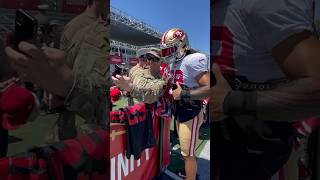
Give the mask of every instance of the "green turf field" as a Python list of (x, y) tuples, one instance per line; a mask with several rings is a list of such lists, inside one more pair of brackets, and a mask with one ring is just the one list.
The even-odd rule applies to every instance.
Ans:
[[(9, 141), (8, 156), (16, 154), (28, 150), (28, 148), (35, 146), (40, 146), (44, 144), (45, 143), (45, 139), (49, 130), (52, 128), (58, 117), (58, 115), (56, 114), (51, 114), (47, 115), (39, 115), (37, 119), (35, 121), (27, 123), (16, 130), (9, 132)], [(115, 109), (125, 106), (127, 103), (127, 99), (123, 98), (114, 105), (116, 105)]]
[(8, 155), (12, 155), (18, 153), (26, 151), (29, 148), (35, 146), (43, 145), (44, 141), (45, 143), (45, 138), (47, 135), (48, 130), (53, 126), (58, 116), (57, 114), (51, 114), (49, 115), (40, 115), (35, 121), (31, 122), (28, 123), (14, 131), (9, 132), (9, 144)]

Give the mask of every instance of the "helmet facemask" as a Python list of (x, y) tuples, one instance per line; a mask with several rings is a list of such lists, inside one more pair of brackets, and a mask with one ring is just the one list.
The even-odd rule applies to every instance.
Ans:
[(176, 61), (178, 61), (185, 57), (186, 55), (187, 50), (189, 50), (188, 43), (184, 42), (186, 43), (180, 42), (177, 48), (176, 55), (175, 53)]

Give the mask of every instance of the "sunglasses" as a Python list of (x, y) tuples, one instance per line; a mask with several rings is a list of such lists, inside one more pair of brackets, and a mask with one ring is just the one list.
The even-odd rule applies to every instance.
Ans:
[(145, 62), (148, 62), (146, 61), (151, 62), (159, 62), (160, 60), (160, 59), (151, 54), (146, 54), (139, 57)]

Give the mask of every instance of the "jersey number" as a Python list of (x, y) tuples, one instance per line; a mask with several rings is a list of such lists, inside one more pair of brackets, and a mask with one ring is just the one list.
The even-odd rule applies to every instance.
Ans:
[(222, 73), (225, 74), (234, 75), (235, 71), (233, 59), (233, 36), (229, 29), (227, 27), (215, 26), (211, 30), (211, 47), (213, 47), (213, 41), (219, 41), (221, 46), (220, 49), (220, 54), (216, 54), (210, 53), (214, 55), (212, 55), (212, 63), (216, 63), (219, 64)]
[(172, 74), (174, 74), (174, 82), (178, 82), (179, 84), (183, 84), (184, 83), (183, 78), (183, 72), (180, 70), (176, 70), (174, 73), (172, 69)]
[[(174, 70), (171, 69), (170, 72), (167, 72), (166, 74), (165, 69), (167, 66), (168, 65), (164, 64), (160, 67), (160, 71), (164, 79), (166, 79), (169, 77), (167, 76), (172, 77), (171, 80), (168, 80), (173, 83), (177, 82), (181, 84), (185, 83), (184, 82), (183, 77), (183, 72), (180, 70), (179, 69), (174, 71)], [(170, 73), (172, 76), (169, 76), (167, 73)]]

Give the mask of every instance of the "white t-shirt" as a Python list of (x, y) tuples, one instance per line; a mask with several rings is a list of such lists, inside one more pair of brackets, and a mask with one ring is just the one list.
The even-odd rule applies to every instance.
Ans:
[(224, 74), (230, 76), (235, 86), (245, 88), (253, 89), (260, 85), (284, 78), (285, 76), (277, 62), (272, 55), (272, 49), (280, 42), (294, 34), (307, 30), (312, 31), (312, 0), (219, 0), (213, 6), (212, 17), (212, 22), (213, 26), (211, 30), (214, 39), (212, 46), (213, 61), (219, 64)]
[(208, 71), (208, 59), (204, 54), (200, 53), (194, 53), (189, 55), (188, 55), (181, 60), (176, 63), (171, 65), (171, 74), (173, 78), (174, 76), (172, 83), (174, 83), (178, 82), (183, 85), (189, 88), (195, 88), (199, 87), (199, 85), (196, 79), (197, 76), (202, 73)]

